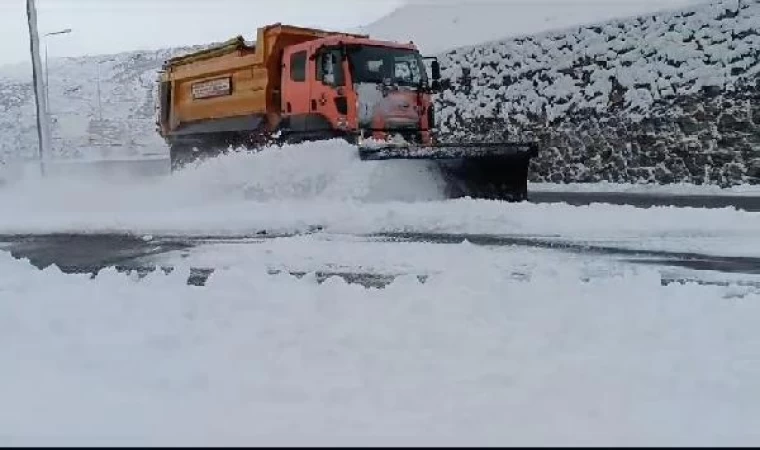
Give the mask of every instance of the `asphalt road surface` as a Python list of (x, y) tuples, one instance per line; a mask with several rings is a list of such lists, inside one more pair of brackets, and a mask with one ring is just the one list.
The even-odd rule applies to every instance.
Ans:
[[(221, 240), (209, 237), (156, 237), (148, 241), (132, 236), (122, 235), (52, 234), (48, 235), (26, 235), (0, 236), (0, 251), (7, 251), (17, 258), (25, 258), (40, 269), (54, 264), (67, 273), (96, 273), (105, 268), (114, 267), (120, 270), (144, 273), (159, 269), (173, 270), (169, 267), (157, 268), (150, 258), (179, 250), (191, 250), (199, 245)], [(760, 257), (725, 257), (708, 255), (654, 251), (635, 251), (622, 248), (590, 245), (520, 236), (419, 234), (397, 234), (393, 235), (367, 236), (367, 239), (382, 239), (426, 242), (443, 245), (463, 242), (465, 239), (476, 245), (497, 246), (518, 246), (548, 249), (565, 252), (606, 255), (634, 263), (686, 268), (695, 270), (742, 274), (760, 274)], [(760, 211), (760, 196), (661, 195), (655, 194), (561, 192), (532, 192), (530, 201), (534, 203), (564, 203), (579, 206), (601, 203), (632, 206), (644, 208), (660, 206), (707, 208), (735, 208), (747, 211)], [(335, 274), (349, 281), (371, 286), (381, 286), (390, 282), (393, 278), (366, 273), (323, 273), (316, 276), (325, 279)], [(221, 239), (223, 241), (255, 245), (257, 241), (273, 237), (263, 232), (249, 236)], [(201, 285), (214, 270), (213, 268), (196, 268), (189, 283)]]
[[(10, 252), (17, 259), (27, 259), (40, 269), (56, 264), (65, 273), (85, 273), (95, 275), (103, 269), (112, 267), (124, 272), (135, 272), (142, 275), (158, 270), (171, 271), (172, 266), (157, 266), (151, 259), (156, 256), (179, 250), (191, 251), (197, 246), (210, 243), (229, 243), (254, 245), (274, 236), (259, 235), (232, 238), (180, 237), (154, 237), (148, 241), (135, 236), (106, 234), (98, 235), (54, 234), (52, 235), (0, 236), (0, 251)], [(760, 257), (730, 257), (680, 252), (633, 250), (611, 246), (591, 245), (570, 241), (566, 242), (525, 236), (515, 236), (394, 233), (366, 236), (368, 240), (383, 240), (401, 242), (422, 242), (440, 245), (460, 244), (466, 240), (472, 244), (483, 246), (510, 246), (538, 248), (571, 253), (611, 256), (618, 260), (638, 264), (683, 268), (692, 270), (754, 275), (760, 274)], [(369, 273), (331, 272), (321, 272), (316, 275), (321, 281), (333, 276), (340, 276), (349, 282), (374, 287), (382, 287), (393, 281), (394, 277)], [(202, 286), (215, 269), (211, 267), (196, 267), (191, 273), (188, 283)], [(304, 273), (290, 272), (297, 277)], [(676, 279), (663, 282), (685, 281)]]

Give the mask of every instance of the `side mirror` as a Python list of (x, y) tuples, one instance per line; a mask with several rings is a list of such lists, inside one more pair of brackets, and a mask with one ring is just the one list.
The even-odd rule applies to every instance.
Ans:
[(435, 81), (440, 80), (441, 76), (441, 71), (440, 64), (437, 60), (433, 60), (431, 64), (432, 78)]

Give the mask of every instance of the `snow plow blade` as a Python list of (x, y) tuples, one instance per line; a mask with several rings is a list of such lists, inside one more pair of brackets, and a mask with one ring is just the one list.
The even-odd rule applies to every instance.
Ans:
[(528, 200), (528, 173), (531, 159), (538, 155), (538, 143), (503, 143), (439, 143), (431, 145), (383, 144), (359, 145), (360, 159), (367, 161), (404, 160), (429, 160), (435, 162), (447, 184), (449, 197), (467, 197), (518, 202)]

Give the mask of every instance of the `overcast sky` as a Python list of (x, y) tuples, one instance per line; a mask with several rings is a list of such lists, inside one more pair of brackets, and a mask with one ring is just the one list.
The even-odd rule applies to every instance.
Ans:
[[(257, 26), (279, 22), (330, 28), (349, 28), (367, 24), (387, 14), (401, 4), (404, 0), (37, 0), (40, 34), (72, 27), (73, 34), (48, 38), (50, 56), (74, 56), (140, 49), (152, 49), (175, 45), (196, 44), (225, 40), (240, 34), (253, 40)], [(30, 60), (26, 14), (26, 0), (0, 0), (0, 64), (24, 62)]]
[[(307, 26), (344, 30), (368, 24), (386, 15), (404, 3), (467, 3), (471, 1), (547, 3), (558, 2), (596, 2), (602, 5), (609, 2), (636, 2), (640, 0), (37, 0), (40, 35), (72, 27), (73, 34), (51, 37), (47, 39), (51, 56), (76, 56), (117, 52), (141, 49), (152, 49), (223, 41), (240, 34), (252, 41), (259, 26), (279, 22)], [(28, 64), (30, 60), (28, 27), (26, 17), (26, 0), (0, 0), (0, 65), (21, 62)], [(662, 0), (663, 6), (688, 1), (694, 2), (706, 0)]]

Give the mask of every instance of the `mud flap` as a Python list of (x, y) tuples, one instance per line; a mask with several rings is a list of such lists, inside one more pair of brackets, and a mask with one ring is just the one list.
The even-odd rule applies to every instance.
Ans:
[(436, 163), (448, 186), (448, 196), (452, 198), (465, 197), (521, 202), (528, 199), (528, 178), (530, 162), (538, 153), (538, 146), (534, 143), (475, 143), (471, 144), (439, 144), (428, 146), (388, 145), (384, 146), (372, 145), (359, 147), (360, 159), (369, 161), (407, 159), (412, 160), (430, 160)]

